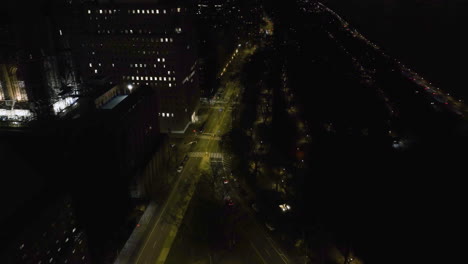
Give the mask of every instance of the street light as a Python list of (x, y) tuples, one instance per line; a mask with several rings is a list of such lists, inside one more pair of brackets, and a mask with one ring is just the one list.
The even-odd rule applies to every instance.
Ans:
[(128, 84), (127, 87), (129, 91), (132, 91), (133, 87), (133, 85), (132, 84)]
[(291, 209), (290, 205), (289, 205), (285, 203), (286, 204), (280, 204), (279, 206), (282, 210), (284, 212), (289, 211)]

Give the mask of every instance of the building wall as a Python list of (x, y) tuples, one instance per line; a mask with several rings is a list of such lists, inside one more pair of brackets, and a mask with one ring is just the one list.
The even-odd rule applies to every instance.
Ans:
[(87, 238), (82, 226), (78, 225), (76, 213), (70, 196), (67, 195), (58, 197), (52, 204), (40, 211), (40, 216), (36, 220), (18, 231), (18, 236), (9, 245), (2, 259), (2, 263), (90, 263), (90, 255), (88, 249)]
[(159, 136), (159, 123), (158, 116), (154, 113), (157, 109), (157, 95), (154, 90), (148, 87), (135, 87), (127, 97), (112, 109), (96, 109), (83, 116), (80, 124), (73, 129), (77, 136), (73, 140), (73, 155), (71, 159), (78, 166), (71, 172), (76, 180), (72, 186), (80, 206), (79, 211), (83, 217), (83, 222), (87, 229), (92, 257), (101, 261), (105, 253), (109, 251), (108, 245), (114, 243), (112, 240), (117, 232), (126, 222), (131, 207), (130, 186), (137, 174), (144, 166), (155, 149)]
[(18, 70), (17, 66), (13, 65), (4, 64), (0, 64), (0, 100), (6, 100), (27, 101), (28, 97), (26, 93), (25, 84), (24, 80), (18, 80), (17, 71)]
[(197, 55), (189, 11), (184, 7), (153, 4), (112, 4), (88, 5), (82, 11), (83, 24), (77, 40), (80, 47), (81, 73), (86, 80), (99, 75), (110, 75), (113, 83), (129, 83), (149, 86), (156, 90), (160, 101), (158, 110), (155, 114), (160, 116), (160, 127), (162, 132), (175, 131), (183, 131), (189, 122), (198, 102), (199, 91), (196, 66), (197, 62)]

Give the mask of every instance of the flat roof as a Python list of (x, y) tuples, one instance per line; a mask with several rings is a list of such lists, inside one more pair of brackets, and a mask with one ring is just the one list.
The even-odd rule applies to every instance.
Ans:
[(119, 95), (113, 98), (101, 107), (101, 109), (112, 109), (125, 99), (128, 95)]

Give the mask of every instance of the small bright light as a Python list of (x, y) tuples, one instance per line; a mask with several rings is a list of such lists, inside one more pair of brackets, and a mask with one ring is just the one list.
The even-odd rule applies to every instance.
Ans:
[(279, 207), (283, 210), (281, 211), (285, 212), (291, 209), (291, 207), (287, 204), (280, 204)]
[(131, 91), (133, 89), (133, 85), (130, 84), (126, 87)]

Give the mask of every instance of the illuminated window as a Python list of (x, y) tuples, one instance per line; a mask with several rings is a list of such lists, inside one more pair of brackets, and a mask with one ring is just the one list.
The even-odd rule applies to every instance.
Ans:
[(180, 12), (181, 8), (177, 8), (177, 12)]
[(156, 10), (156, 14), (159, 14), (159, 10), (157, 8)]
[(174, 113), (172, 113), (171, 116), (174, 117)]
[(170, 73), (172, 72), (168, 71), (168, 75), (172, 74)]
[(140, 14), (140, 10), (137, 10), (137, 13)]
[(145, 10), (142, 10), (142, 14), (145, 14)]
[(165, 117), (165, 113), (162, 113), (162, 116)]
[(162, 42), (164, 42), (164, 39), (162, 38), (159, 40)]
[(168, 42), (168, 38), (165, 38), (165, 42)]
[(162, 58), (162, 62), (165, 62), (165, 58)]
[(155, 13), (154, 10), (151, 10), (151, 13), (154, 14)]
[(170, 38), (170, 42), (173, 42), (173, 40), (174, 39)]
[(98, 72), (98, 70), (96, 69), (94, 71), (96, 75)]
[(139, 76), (136, 76), (136, 80), (139, 80)]
[(173, 84), (169, 83), (169, 87), (172, 87), (172, 85)]
[(134, 76), (131, 76), (131, 80), (134, 80)]
[(89, 63), (89, 67), (92, 67), (92, 63)]
[(164, 77), (164, 81), (166, 81), (166, 77)]
[(91, 14), (91, 10), (88, 10), (88, 14)]
[(149, 76), (151, 77), (149, 77), (151, 81), (153, 81), (153, 77)]
[(157, 58), (157, 61), (160, 62), (160, 58)]
[(101, 15), (103, 11), (101, 10), (99, 10), (99, 12)]
[(166, 10), (164, 8), (163, 13), (166, 14)]
[(162, 77), (159, 77), (159, 80), (162, 81)]

